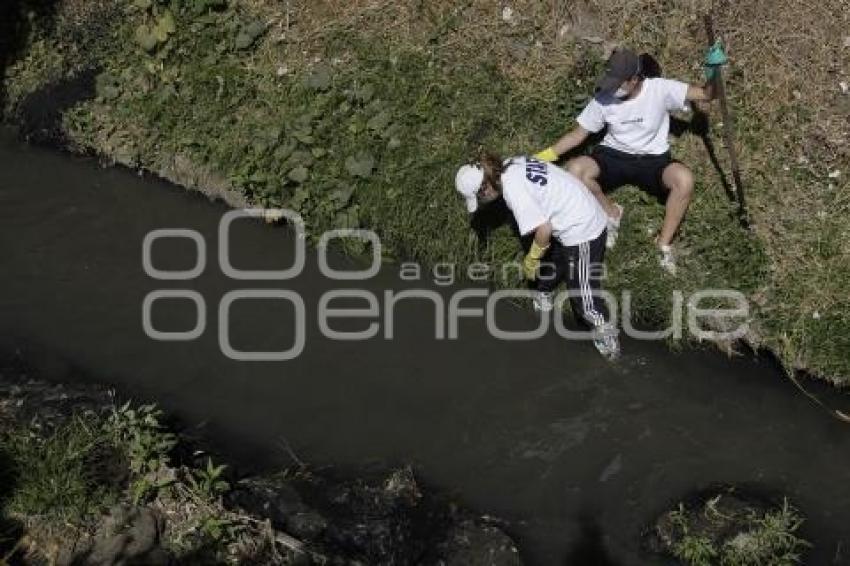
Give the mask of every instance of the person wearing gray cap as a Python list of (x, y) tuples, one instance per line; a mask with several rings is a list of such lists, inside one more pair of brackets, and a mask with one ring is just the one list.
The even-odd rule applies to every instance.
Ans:
[(666, 200), (666, 210), (663, 225), (656, 238), (661, 268), (675, 276), (676, 267), (672, 241), (685, 215), (693, 194), (694, 176), (687, 166), (671, 158), (668, 141), (670, 112), (686, 109), (689, 101), (711, 101), (716, 96), (712, 77), (717, 65), (725, 63), (726, 57), (718, 43), (706, 58), (708, 83), (700, 86), (658, 77), (647, 77), (638, 55), (626, 48), (616, 49), (606, 63), (604, 74), (597, 81), (594, 96), (577, 118), (577, 126), (552, 145), (534, 156), (545, 161), (553, 161), (583, 143), (589, 135), (608, 127), (603, 140), (588, 156), (577, 157), (567, 162), (567, 169), (582, 180), (593, 192), (608, 216), (608, 239), (606, 244), (610, 249), (615, 244), (623, 211), (622, 207), (611, 200), (605, 193), (625, 184), (631, 184)]

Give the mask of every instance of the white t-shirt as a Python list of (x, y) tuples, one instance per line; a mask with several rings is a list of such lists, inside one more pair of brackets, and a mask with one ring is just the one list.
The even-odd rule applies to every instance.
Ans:
[(643, 80), (641, 90), (635, 98), (627, 100), (619, 100), (613, 97), (601, 99), (593, 98), (577, 117), (578, 124), (589, 132), (597, 132), (607, 125), (608, 129), (601, 145), (632, 154), (647, 154), (656, 155), (664, 153), (669, 150), (669, 112), (687, 109), (686, 100), (688, 83), (662, 78), (648, 78)]
[(553, 235), (565, 245), (570, 246), (594, 239), (600, 235), (607, 225), (606, 214), (592, 193), (577, 177), (555, 165), (524, 157), (515, 157), (507, 162), (508, 166), (501, 176), (504, 200), (512, 212), (523, 235), (528, 234), (547, 221), (553, 225)]

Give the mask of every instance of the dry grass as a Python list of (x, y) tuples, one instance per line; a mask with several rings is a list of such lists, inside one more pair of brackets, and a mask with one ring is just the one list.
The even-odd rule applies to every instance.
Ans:
[[(297, 70), (321, 58), (326, 51), (326, 39), (341, 32), (367, 32), (391, 50), (395, 47), (437, 53), (447, 64), (486, 59), (494, 63), (508, 77), (531, 85), (547, 73), (562, 73), (574, 63), (575, 50), (565, 48), (572, 36), (558, 32), (568, 19), (558, 7), (559, 20), (552, 20), (553, 8), (549, 3), (530, 1), (511, 3), (512, 15), (506, 20), (503, 16), (503, 5), (490, 1), (449, 2), (444, 0), (430, 1), (355, 0), (343, 3), (332, 1), (304, 2), (271, 2), (267, 0), (254, 0), (249, 3), (273, 22), (275, 40), (267, 43), (257, 56), (276, 57), (289, 64), (290, 69)], [(355, 53), (348, 53), (348, 61), (355, 57)], [(344, 62), (347, 56), (337, 55)]]
[[(658, 2), (650, 0), (633, 0), (620, 7), (612, 3), (594, 0), (593, 7), (608, 25), (609, 36), (658, 54), (670, 76), (695, 77), (694, 63), (706, 38), (699, 15), (712, 8), (716, 27), (723, 38), (732, 62), (726, 73), (728, 90), (734, 115), (745, 188), (755, 232), (766, 248), (773, 278), (760, 301), (766, 344), (777, 350), (790, 367), (807, 368), (831, 355), (849, 357), (846, 332), (850, 325), (850, 302), (843, 290), (850, 278), (850, 225), (844, 220), (850, 208), (850, 95), (842, 91), (841, 82), (850, 82), (850, 1), (832, 0), (807, 5), (795, 0), (720, 2)], [(703, 152), (692, 144), (679, 150), (683, 160), (696, 166), (698, 173), (707, 174)], [(840, 382), (837, 369), (826, 370), (827, 376)], [(720, 121), (716, 106), (712, 116)], [(830, 316), (831, 323), (817, 323)]]

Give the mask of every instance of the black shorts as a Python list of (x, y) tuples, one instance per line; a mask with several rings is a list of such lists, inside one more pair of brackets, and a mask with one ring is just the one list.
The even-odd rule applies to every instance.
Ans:
[(625, 153), (605, 146), (598, 145), (593, 150), (590, 156), (598, 164), (600, 171), (598, 181), (602, 189), (606, 192), (627, 184), (634, 185), (661, 199), (665, 199), (667, 192), (662, 183), (662, 175), (665, 168), (670, 164), (674, 162), (669, 151), (659, 155), (641, 155)]

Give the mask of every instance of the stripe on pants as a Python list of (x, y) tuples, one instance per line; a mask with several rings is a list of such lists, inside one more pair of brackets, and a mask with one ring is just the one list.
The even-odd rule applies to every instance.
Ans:
[(582, 302), (584, 313), (586, 320), (595, 326), (598, 326), (604, 323), (604, 317), (595, 308), (593, 298), (592, 290), (589, 283), (590, 278), (589, 273), (589, 267), (590, 259), (588, 242), (583, 242), (579, 244), (579, 271), (578, 276), (582, 298)]

